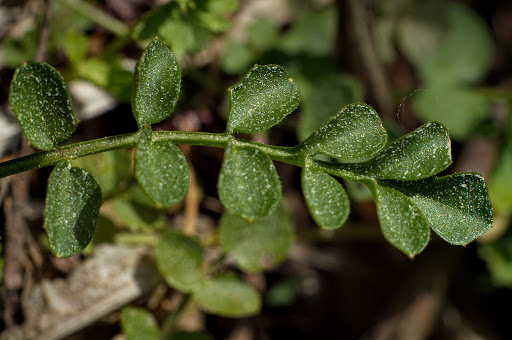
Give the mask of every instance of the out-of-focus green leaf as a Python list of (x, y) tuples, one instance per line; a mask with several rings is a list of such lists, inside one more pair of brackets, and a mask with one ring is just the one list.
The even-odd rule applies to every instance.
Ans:
[(293, 238), (292, 226), (290, 218), (288, 214), (283, 207), (279, 207), (269, 216), (261, 220), (250, 223), (244, 219), (231, 213), (227, 212), (223, 215), (220, 221), (220, 244), (223, 250), (231, 255), (235, 260), (241, 269), (247, 272), (258, 272), (270, 267), (274, 266), (284, 259), (287, 254)]
[(277, 206), (281, 197), (281, 184), (275, 167), (270, 159), (259, 150), (245, 147), (240, 147), (230, 143), (226, 149), (223, 164), (219, 175), (218, 186), (218, 191), (219, 197), (224, 206), (234, 213), (250, 221), (268, 216)]
[(420, 67), (433, 57), (440, 45), (444, 34), (444, 29), (436, 22), (425, 20), (424, 19), (412, 16), (407, 16), (400, 19), (397, 29), (399, 43), (402, 51), (408, 59), (410, 61), (419, 67)]
[(183, 292), (204, 291), (205, 278), (200, 270), (203, 258), (203, 249), (200, 243), (195, 239), (176, 231), (168, 231), (162, 235), (159, 243), (156, 248), (156, 256), (158, 268), (169, 285)]
[(223, 53), (221, 59), (221, 63), (222, 69), (228, 73), (234, 74), (243, 73), (251, 65), (254, 55), (251, 49), (243, 44), (232, 41), (228, 41), (223, 49)]
[(499, 160), (489, 181), (489, 192), (495, 213), (504, 215), (512, 213), (512, 177), (511, 179), (512, 171), (512, 148), (508, 147), (504, 151)]
[(252, 47), (260, 51), (264, 51), (272, 48), (275, 44), (277, 40), (279, 32), (279, 29), (275, 23), (268, 19), (264, 18), (253, 21), (247, 29), (247, 34), (248, 44)]
[(33, 62), (26, 62), (16, 69), (10, 88), (9, 103), (19, 122), (26, 138), (31, 145), (41, 150), (50, 150), (57, 144), (69, 138), (76, 128), (77, 122), (71, 104), (67, 88), (61, 75), (51, 66), (45, 63)]
[(336, 12), (334, 6), (327, 6), (321, 10), (311, 10), (305, 11), (303, 15), (297, 20), (293, 24), (287, 32), (279, 48), (288, 53), (294, 54), (303, 53), (316, 56), (332, 54), (336, 33)]
[(179, 148), (167, 140), (153, 141), (152, 136), (152, 130), (148, 127), (143, 130), (141, 137), (136, 149), (135, 156), (135, 174), (141, 186), (158, 207), (168, 207), (179, 202), (185, 195), (188, 189), (189, 183), (189, 169), (185, 157)]
[(264, 131), (278, 123), (298, 106), (300, 101), (300, 95), (298, 87), (293, 80), (282, 67), (275, 65), (255, 65), (242, 81), (228, 90), (229, 96), (229, 114), (226, 131), (229, 133), (244, 132), (246, 133)]
[(78, 31), (70, 30), (65, 33), (64, 39), (64, 48), (67, 56), (72, 64), (77, 64), (86, 58), (88, 50), (88, 40), (86, 36), (77, 32)]
[(185, 331), (176, 331), (178, 332), (174, 332), (168, 337), (164, 340), (213, 340), (213, 337), (209, 334), (203, 331), (191, 331), (193, 332)]
[(478, 255), (485, 260), (493, 284), (499, 287), (503, 287), (512, 288), (512, 236), (509, 231), (507, 234), (490, 244), (483, 244), (478, 247)]
[(346, 193), (340, 183), (329, 175), (311, 166), (306, 165), (303, 169), (302, 174), (302, 188), (305, 200), (312, 216), (318, 225), (325, 229), (335, 229), (341, 227), (347, 219), (350, 211), (350, 204)]
[[(159, 229), (165, 224), (165, 217), (163, 212), (153, 207), (134, 201), (134, 198), (125, 195), (118, 197), (116, 197), (110, 200), (112, 207), (112, 215), (110, 216), (116, 223), (133, 231), (145, 231)], [(138, 194), (146, 196), (146, 194), (140, 190)]]
[(122, 309), (120, 318), (122, 331), (126, 338), (126, 340), (160, 340), (160, 331), (156, 320), (153, 315), (146, 310), (142, 308), (128, 306)]
[(387, 138), (387, 134), (378, 115), (373, 108), (365, 104), (359, 103), (346, 106), (335, 115), (301, 144), (302, 150), (311, 156), (319, 153), (338, 158), (343, 162), (353, 162), (367, 159), (372, 156), (381, 149), (385, 145)]
[[(333, 113), (346, 105), (361, 101), (363, 97), (362, 92), (362, 88), (358, 80), (347, 74), (324, 75), (321, 80), (315, 81), (311, 84), (310, 91), (303, 92), (303, 99), (301, 105), (301, 113), (299, 123), (297, 129), (297, 133), (299, 140), (303, 140), (308, 137), (331, 117)], [(297, 84), (302, 85), (297, 79)]]
[(434, 81), (425, 84), (424, 90), (417, 93), (413, 96), (413, 105), (419, 118), (426, 121), (431, 120), (441, 121), (448, 129), (451, 137), (458, 140), (464, 139), (473, 133), (478, 123), (482, 121), (487, 115), (489, 106), (488, 102), (484, 97), (477, 93), (472, 92), (466, 87), (448, 82), (438, 81)]
[(461, 4), (455, 3), (450, 3), (445, 8), (447, 19), (448, 29), (444, 36), (440, 46), (430, 60), (421, 65), (422, 75), (430, 80), (432, 78), (437, 79), (441, 78), (452, 81), (473, 82), (478, 81), (486, 72), (490, 64), (492, 57), (492, 43), (489, 31), (482, 19), (472, 11)]
[(88, 156), (76, 159), (72, 161), (73, 166), (85, 169), (93, 175), (97, 180), (105, 197), (114, 193), (121, 182), (129, 177), (131, 161), (129, 151), (122, 149), (119, 150), (116, 150)]
[(231, 275), (224, 275), (206, 281), (204, 287), (194, 293), (193, 297), (195, 302), (207, 311), (221, 316), (230, 317), (245, 317), (257, 314), (261, 307), (261, 302), (260, 297), (256, 291), (246, 283)]
[(61, 162), (55, 167), (50, 176), (48, 186), (44, 219), (44, 224), (49, 240), (50, 250), (58, 257), (67, 257), (75, 255), (84, 249), (93, 237), (102, 197), (100, 188), (93, 176), (83, 169), (71, 167), (70, 162)]
[(178, 99), (181, 85), (181, 72), (177, 60), (167, 46), (156, 37), (148, 46), (138, 61), (134, 75), (134, 81), (132, 97), (132, 106), (134, 115), (140, 127), (147, 124), (155, 124), (168, 117), (173, 111)]

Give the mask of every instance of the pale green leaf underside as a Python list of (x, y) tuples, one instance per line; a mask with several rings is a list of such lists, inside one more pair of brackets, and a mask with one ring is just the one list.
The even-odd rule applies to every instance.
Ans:
[(167, 46), (156, 37), (148, 46), (137, 63), (134, 75), (134, 80), (132, 98), (132, 103), (133, 113), (137, 121), (139, 127), (149, 124), (154, 124), (159, 122), (168, 117), (173, 111), (178, 99), (181, 85), (181, 72), (177, 60)]
[(30, 144), (40, 150), (51, 150), (54, 146), (70, 137), (76, 128), (77, 122), (72, 109), (68, 91), (63, 79), (53, 67), (45, 63), (33, 62), (26, 62), (16, 69), (10, 88), (9, 104), (20, 124), (24, 134)]
[(492, 208), (489, 198), (485, 182), (482, 176), (476, 173), (459, 173), (452, 175), (438, 178), (434, 177), (416, 181), (379, 181), (379, 184), (393, 189), (406, 195), (413, 204), (419, 209), (431, 228), (441, 237), (451, 244), (464, 245), (470, 242), (491, 228), (493, 220)]
[(301, 144), (301, 148), (309, 155), (314, 155), (319, 153), (338, 158), (343, 162), (352, 162), (365, 160), (377, 153), (385, 144), (387, 140), (387, 134), (378, 115), (373, 108), (365, 104), (360, 103), (347, 105), (316, 131)]
[(163, 234), (156, 248), (156, 258), (158, 267), (168, 284), (177, 289), (183, 292), (189, 292), (197, 290), (204, 284), (204, 277), (200, 269), (203, 258), (203, 249), (200, 243), (195, 239), (181, 233), (173, 231), (170, 231)]
[(152, 132), (150, 128), (144, 129), (136, 149), (135, 156), (135, 174), (140, 185), (157, 206), (164, 207), (168, 207), (179, 202), (185, 195), (188, 189), (189, 183), (189, 169), (185, 157), (179, 148), (170, 142), (165, 140), (157, 141), (152, 141)]
[(84, 249), (89, 243), (93, 236), (102, 199), (102, 193), (96, 180), (86, 170), (72, 167), (69, 162), (61, 162), (55, 168), (50, 175), (46, 198), (46, 205), (44, 217), (44, 224), (49, 240), (50, 249), (57, 257), (67, 257), (75, 255)]
[(224, 251), (230, 254), (235, 260), (240, 268), (247, 272), (258, 272), (268, 268), (274, 266), (284, 259), (287, 254), (293, 238), (292, 227), (290, 217), (283, 207), (278, 207), (272, 214), (263, 219), (250, 223), (238, 216), (228, 212), (223, 215), (219, 223), (220, 227), (219, 236), (220, 245)]
[(155, 317), (146, 310), (146, 309), (138, 307), (131, 307), (129, 306), (122, 309), (120, 317), (122, 331), (127, 340), (160, 340), (160, 331)]
[(265, 217), (271, 213), (277, 206), (281, 197), (281, 184), (275, 167), (269, 157), (265, 155), (259, 150), (245, 147), (240, 147), (230, 143), (226, 149), (223, 164), (219, 175), (218, 186), (218, 191), (219, 197), (224, 206), (232, 212), (248, 220), (253, 220)]
[(244, 317), (254, 315), (258, 313), (261, 307), (260, 297), (256, 291), (246, 283), (235, 277), (230, 275), (217, 277), (213, 279), (207, 280), (205, 285), (202, 289), (195, 292), (193, 296), (195, 302), (207, 311), (221, 316), (230, 317)]
[(306, 165), (303, 169), (302, 174), (302, 188), (305, 200), (309, 210), (316, 223), (321, 227), (325, 229), (335, 229), (341, 227), (347, 219), (350, 211), (350, 205), (348, 197), (344, 189), (338, 181), (326, 173), (311, 166)]
[(227, 125), (227, 133), (233, 133), (240, 132), (247, 133), (264, 131), (278, 123), (298, 106), (300, 101), (300, 93), (297, 85), (282, 67), (275, 65), (255, 65), (242, 81), (228, 90), (229, 98), (229, 113)]

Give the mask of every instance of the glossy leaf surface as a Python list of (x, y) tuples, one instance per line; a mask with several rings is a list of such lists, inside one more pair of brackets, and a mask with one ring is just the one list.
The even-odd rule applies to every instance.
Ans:
[(190, 292), (197, 289), (203, 285), (204, 279), (202, 272), (200, 270), (203, 258), (203, 249), (200, 243), (195, 239), (176, 231), (169, 231), (164, 233), (156, 248), (156, 256), (158, 268), (169, 285), (183, 292)]
[(51, 66), (45, 63), (33, 62), (26, 62), (17, 68), (10, 87), (9, 104), (20, 124), (24, 134), (30, 144), (40, 150), (51, 150), (54, 146), (70, 137), (76, 128), (77, 121), (73, 112), (67, 88), (61, 75)]
[(347, 219), (350, 211), (350, 205), (348, 197), (344, 189), (338, 181), (326, 173), (311, 166), (304, 166), (302, 173), (302, 186), (303, 194), (309, 210), (316, 223), (321, 227), (325, 229), (336, 229), (343, 225)]
[(132, 98), (132, 104), (133, 112), (139, 126), (158, 123), (169, 116), (173, 111), (178, 99), (181, 85), (181, 72), (177, 60), (167, 46), (156, 37), (148, 46), (137, 63), (134, 75), (134, 80)]
[(387, 134), (378, 115), (373, 108), (365, 104), (360, 103), (347, 105), (335, 115), (301, 144), (303, 150), (310, 155), (314, 155), (319, 153), (338, 158), (343, 162), (353, 162), (367, 159), (375, 154), (385, 145), (387, 138)]
[(219, 197), (224, 206), (234, 213), (248, 220), (253, 220), (265, 217), (271, 213), (277, 206), (281, 197), (281, 184), (275, 167), (271, 160), (259, 150), (245, 147), (240, 147), (230, 143), (226, 149), (223, 164), (219, 175), (218, 188)]
[(231, 275), (226, 275), (214, 278), (207, 281), (204, 287), (194, 293), (193, 297), (195, 302), (207, 311), (221, 316), (230, 317), (244, 317), (253, 315), (258, 313), (261, 307), (260, 297), (256, 291), (243, 281)]
[(135, 174), (141, 186), (148, 195), (158, 206), (167, 207), (179, 202), (185, 195), (188, 189), (189, 183), (189, 169), (185, 157), (179, 148), (170, 142), (165, 140), (157, 141), (152, 141), (152, 132), (150, 128), (145, 128), (142, 134), (135, 153)]
[(485, 182), (482, 176), (476, 173), (459, 173), (452, 175), (438, 178), (434, 177), (416, 181), (382, 181), (378, 183), (407, 195), (412, 203), (419, 209), (431, 228), (441, 237), (451, 244), (464, 245), (470, 242), (491, 228), (493, 220), (492, 208)]
[(50, 250), (58, 257), (67, 257), (75, 255), (84, 249), (89, 243), (93, 236), (102, 199), (102, 194), (99, 185), (93, 176), (83, 169), (73, 167), (67, 162), (61, 162), (55, 167), (50, 176), (47, 190), (44, 223), (49, 240)]
[(242, 81), (228, 90), (229, 98), (229, 115), (227, 125), (227, 132), (230, 133), (242, 132), (246, 133), (264, 131), (278, 123), (298, 106), (300, 101), (300, 93), (297, 85), (282, 67), (275, 65), (255, 65)]
[(146, 309), (138, 307), (125, 307), (121, 312), (120, 318), (122, 331), (127, 340), (139, 340), (143, 339), (148, 340), (160, 340), (160, 331), (155, 317), (146, 310)]
[(272, 214), (263, 219), (250, 223), (240, 217), (229, 212), (224, 213), (220, 221), (220, 232), (219, 236), (222, 249), (233, 257), (241, 269), (247, 272), (258, 272), (270, 267), (274, 266), (283, 260), (287, 254), (292, 242), (293, 234), (293, 230), (290, 218), (288, 214), (283, 207), (278, 207)]

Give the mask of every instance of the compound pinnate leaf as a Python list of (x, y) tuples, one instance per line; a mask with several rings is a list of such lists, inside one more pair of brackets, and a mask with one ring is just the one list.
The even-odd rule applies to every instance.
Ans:
[(16, 69), (10, 88), (9, 104), (20, 124), (24, 134), (30, 144), (39, 150), (50, 150), (57, 144), (69, 138), (76, 128), (77, 122), (72, 109), (68, 91), (63, 79), (53, 67), (45, 63), (35, 62), (26, 62)]
[(138, 307), (125, 307), (121, 312), (120, 318), (122, 331), (127, 340), (139, 340), (143, 339), (152, 340), (160, 340), (160, 333), (157, 321), (153, 315), (143, 308)]
[(221, 316), (230, 317), (244, 317), (254, 315), (258, 313), (261, 307), (261, 299), (257, 292), (247, 284), (234, 276), (230, 275), (224, 275), (208, 280), (203, 288), (194, 293), (193, 297), (195, 302), (207, 311)]
[(158, 268), (168, 284), (177, 289), (183, 292), (190, 292), (196, 290), (204, 284), (204, 277), (200, 269), (203, 258), (203, 249), (200, 243), (195, 239), (176, 231), (170, 231), (163, 234), (156, 248), (156, 257)]
[(102, 194), (99, 185), (93, 176), (84, 169), (72, 167), (69, 162), (60, 162), (50, 174), (46, 200), (46, 207), (44, 217), (44, 224), (49, 240), (50, 249), (57, 257), (67, 257), (75, 255), (84, 249), (92, 239), (102, 199)]
[(240, 132), (247, 133), (264, 131), (278, 123), (298, 106), (300, 101), (300, 93), (297, 85), (282, 67), (275, 65), (255, 65), (242, 81), (228, 90), (229, 98), (229, 115), (227, 125), (227, 133), (233, 133)]
[(303, 142), (300, 147), (308, 154), (313, 155), (319, 153), (338, 158), (343, 162), (353, 162), (367, 159), (379, 151), (385, 144), (387, 140), (387, 134), (378, 115), (373, 108), (365, 104), (359, 103), (357, 104), (351, 104), (346, 106)]
[(166, 45), (156, 37), (148, 46), (137, 63), (134, 75), (134, 80), (132, 98), (132, 104), (133, 112), (139, 126), (158, 123), (169, 116), (173, 111), (179, 96), (181, 81), (181, 72), (177, 61), (173, 54)]
[(277, 206), (281, 197), (281, 184), (275, 167), (271, 160), (259, 150), (251, 148), (237, 146), (230, 142), (226, 149), (223, 164), (219, 175), (218, 186), (218, 191), (219, 197), (224, 206), (232, 212), (250, 221), (264, 217), (270, 214)]
[(470, 242), (491, 228), (493, 220), (492, 208), (485, 182), (480, 174), (468, 172), (470, 173), (461, 173), (439, 178), (433, 177), (416, 181), (395, 181), (389, 180), (379, 181), (379, 184), (397, 191), (408, 197), (411, 203), (419, 209), (431, 228), (442, 238), (451, 244), (464, 245)]
[(143, 130), (141, 137), (136, 149), (135, 156), (135, 174), (140, 185), (157, 206), (168, 207), (180, 201), (185, 195), (188, 189), (189, 183), (189, 169), (185, 157), (179, 148), (167, 140), (153, 141), (151, 129), (148, 127)]
[(326, 173), (311, 166), (306, 165), (303, 169), (302, 174), (302, 188), (305, 200), (312, 216), (318, 225), (325, 229), (336, 229), (343, 225), (347, 219), (350, 211), (350, 206), (348, 197), (344, 189), (338, 181)]
[(451, 163), (451, 143), (446, 128), (441, 124), (437, 122), (429, 122), (394, 142), (388, 147), (383, 150), (372, 159), (364, 163), (349, 165), (356, 173), (375, 178), (386, 179), (414, 180), (432, 176), (447, 168)]
[(410, 198), (400, 192), (377, 185), (374, 188), (374, 196), (382, 232), (387, 241), (406, 254), (411, 258), (420, 253), (428, 244), (430, 237), (430, 230), (427, 221), (420, 210)]
[(282, 261), (287, 254), (293, 238), (292, 226), (289, 214), (283, 207), (278, 207), (272, 214), (263, 219), (250, 223), (238, 216), (228, 212), (223, 215), (220, 221), (220, 245), (224, 251), (230, 254), (235, 260), (240, 268), (247, 272), (259, 272), (275, 265)]

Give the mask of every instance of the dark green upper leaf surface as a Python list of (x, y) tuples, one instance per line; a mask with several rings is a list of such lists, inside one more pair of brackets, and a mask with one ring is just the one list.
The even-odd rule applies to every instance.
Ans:
[(122, 331), (127, 340), (160, 340), (160, 333), (157, 321), (153, 315), (144, 308), (136, 307), (125, 307), (121, 312), (121, 316), (120, 318)]
[(433, 177), (415, 181), (404, 181), (382, 180), (378, 184), (397, 191), (407, 196), (411, 203), (419, 209), (431, 228), (446, 241), (452, 244), (465, 245), (484, 233), (492, 226), (493, 218), (492, 209), (484, 179), (479, 173), (458, 173), (453, 175), (439, 178)]
[(63, 79), (53, 67), (45, 63), (33, 62), (26, 62), (16, 69), (10, 88), (9, 104), (20, 124), (24, 134), (30, 144), (41, 150), (50, 150), (57, 144), (69, 138), (76, 128), (77, 122), (72, 109), (68, 91)]
[(293, 238), (292, 226), (289, 214), (283, 207), (278, 207), (272, 214), (265, 218), (251, 223), (240, 217), (229, 212), (224, 213), (220, 221), (220, 232), (219, 236), (222, 249), (233, 257), (242, 270), (249, 272), (257, 272), (273, 266), (282, 261), (287, 254)]
[(387, 138), (387, 134), (378, 115), (373, 108), (365, 104), (360, 103), (347, 105), (335, 115), (301, 144), (303, 150), (308, 154), (313, 155), (319, 153), (338, 158), (343, 162), (353, 162), (367, 159), (375, 154), (385, 145)]
[(48, 235), (50, 248), (57, 257), (67, 257), (75, 255), (84, 249), (92, 239), (102, 199), (101, 191), (97, 182), (86, 170), (72, 167), (69, 162), (62, 162), (57, 165), (50, 175), (47, 192), (44, 219), (45, 228)]
[(394, 246), (409, 256), (413, 257), (418, 254), (425, 248), (429, 241), (430, 237), (430, 230), (427, 221), (420, 210), (409, 197), (395, 190), (377, 185), (375, 187), (375, 200), (382, 232), (385, 238)]
[(344, 189), (338, 181), (326, 173), (311, 166), (305, 166), (302, 172), (302, 188), (305, 200), (313, 218), (320, 227), (327, 229), (335, 229), (341, 227), (347, 219), (350, 211), (350, 206), (348, 197)]
[(135, 174), (141, 186), (148, 195), (158, 206), (167, 207), (179, 202), (185, 195), (188, 189), (189, 183), (189, 169), (185, 157), (179, 148), (167, 140), (153, 141), (151, 128), (146, 128), (141, 135), (141, 138), (137, 146), (135, 154)]
[(270, 214), (277, 206), (281, 197), (281, 184), (275, 166), (269, 158), (257, 149), (236, 146), (231, 142), (226, 149), (223, 164), (219, 175), (218, 186), (219, 197), (224, 206), (234, 213), (248, 220), (252, 220), (262, 218)]
[(162, 236), (156, 250), (156, 256), (158, 268), (165, 279), (171, 286), (183, 292), (190, 292), (197, 289), (203, 285), (204, 281), (204, 277), (200, 269), (203, 258), (203, 249), (200, 243), (195, 239), (176, 231), (169, 231)]
[(350, 170), (360, 174), (374, 178), (385, 179), (397, 179), (410, 180), (426, 178), (436, 174), (447, 168), (451, 163), (451, 142), (445, 127), (438, 122), (429, 122), (394, 142), (388, 147), (383, 150), (372, 159), (364, 163), (346, 165)]
[(137, 64), (134, 75), (134, 80), (132, 98), (132, 104), (133, 112), (139, 126), (158, 123), (169, 116), (173, 111), (179, 96), (181, 81), (181, 72), (177, 61), (173, 54), (166, 45), (156, 37), (148, 46), (142, 55)]
[(229, 275), (224, 275), (207, 281), (204, 287), (194, 293), (193, 297), (195, 302), (199, 304), (201, 307), (210, 312), (221, 316), (232, 317), (243, 317), (253, 315), (258, 313), (261, 307), (261, 302), (258, 293), (250, 286), (236, 277)]
[(229, 98), (229, 115), (227, 125), (227, 133), (233, 133), (240, 132), (247, 133), (264, 131), (278, 123), (298, 106), (300, 101), (300, 93), (297, 85), (282, 67), (275, 65), (255, 65), (242, 81), (228, 90)]

